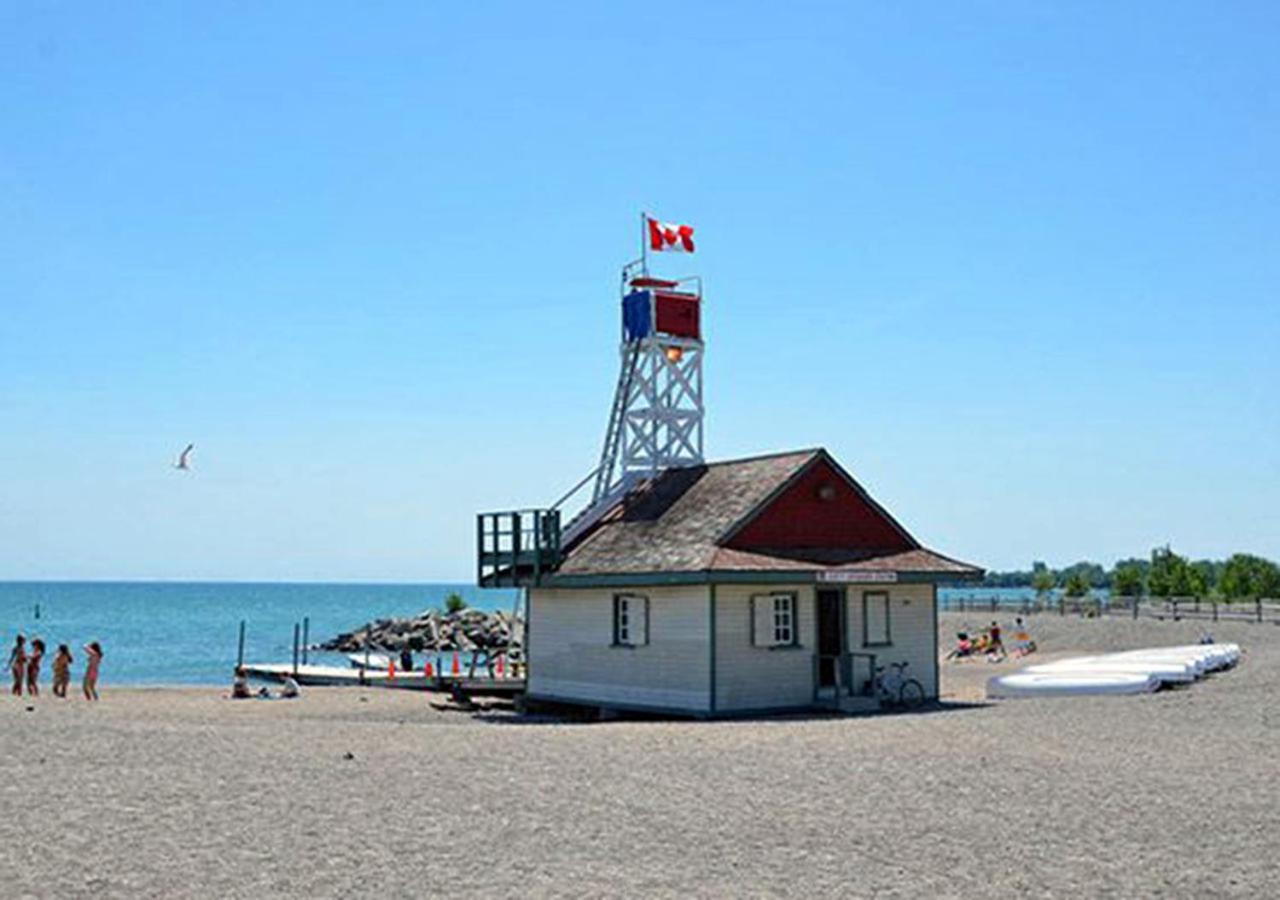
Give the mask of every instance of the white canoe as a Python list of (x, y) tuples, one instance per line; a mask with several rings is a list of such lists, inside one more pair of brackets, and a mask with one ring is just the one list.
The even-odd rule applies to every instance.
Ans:
[(1095, 672), (1083, 673), (1076, 672), (1060, 673), (1020, 673), (990, 678), (987, 685), (987, 696), (993, 698), (1022, 698), (1075, 695), (1124, 694), (1148, 693), (1159, 688), (1160, 681), (1154, 676), (1137, 673), (1120, 672), (1108, 673)]
[(1129, 658), (1154, 658), (1158, 657), (1194, 660), (1202, 671), (1213, 671), (1232, 666), (1238, 662), (1241, 653), (1237, 644), (1205, 644), (1150, 648), (1119, 653), (1114, 655)]
[(1196, 668), (1192, 663), (1173, 659), (1154, 659), (1136, 658), (1116, 659), (1105, 656), (1069, 659), (1027, 667), (1019, 671), (1029, 674), (1074, 674), (1113, 673), (1145, 674), (1153, 676), (1163, 683), (1191, 683), (1197, 678)]
[(353, 668), (361, 669), (366, 668), (372, 670), (389, 670), (392, 659), (384, 654), (376, 653), (349, 653), (345, 655)]

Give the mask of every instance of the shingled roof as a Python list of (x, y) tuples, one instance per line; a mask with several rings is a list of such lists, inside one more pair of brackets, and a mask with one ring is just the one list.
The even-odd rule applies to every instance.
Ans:
[[(553, 580), (579, 581), (586, 576), (735, 572), (806, 572), (849, 570), (906, 573), (937, 578), (971, 578), (981, 574), (980, 568), (953, 560), (922, 547), (822, 449), (808, 449), (670, 470), (623, 500), (566, 550), (566, 556)], [(782, 548), (746, 547), (735, 545), (732, 537), (815, 464), (828, 463), (896, 533), (893, 552), (862, 546)]]

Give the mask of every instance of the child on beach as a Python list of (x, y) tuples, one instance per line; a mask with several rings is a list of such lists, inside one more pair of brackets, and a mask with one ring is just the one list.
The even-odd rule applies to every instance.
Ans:
[(8, 662), (13, 678), (12, 694), (21, 696), (26, 670), (26, 659), (25, 636), (18, 634)]
[(84, 646), (87, 658), (86, 670), (83, 682), (83, 691), (86, 699), (95, 701), (99, 699), (97, 688), (99, 669), (103, 654), (102, 648), (98, 642), (94, 641)]
[(53, 695), (66, 699), (70, 678), (70, 667), (73, 661), (72, 656), (66, 644), (60, 644), (52, 664), (53, 677), (52, 682)]
[(235, 671), (231, 695), (231, 699), (248, 699), (251, 695), (248, 682), (247, 671), (242, 667), (238, 667)]
[(45, 644), (41, 638), (35, 638), (32, 642), (32, 651), (28, 657), (26, 670), (27, 688), (29, 696), (38, 696), (39, 692), (38, 685), (41, 664), (45, 651)]

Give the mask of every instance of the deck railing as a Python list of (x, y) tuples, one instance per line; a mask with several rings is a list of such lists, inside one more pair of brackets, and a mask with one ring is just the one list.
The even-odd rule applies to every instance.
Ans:
[(477, 583), (483, 587), (529, 586), (539, 584), (544, 576), (557, 568), (561, 561), (561, 532), (559, 511), (554, 509), (533, 509), (477, 514)]

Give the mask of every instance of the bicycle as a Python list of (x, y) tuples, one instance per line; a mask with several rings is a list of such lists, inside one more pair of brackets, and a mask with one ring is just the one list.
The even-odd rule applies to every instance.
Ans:
[(891, 671), (887, 673), (884, 666), (876, 667), (875, 689), (876, 694), (882, 705), (907, 709), (916, 709), (924, 703), (926, 697), (923, 685), (914, 678), (906, 677), (904, 673), (909, 665), (906, 661), (888, 664)]

